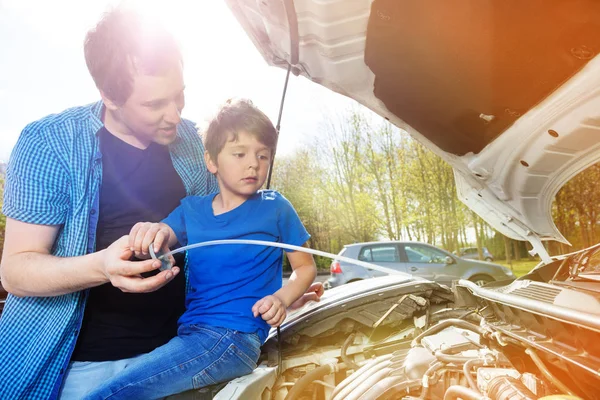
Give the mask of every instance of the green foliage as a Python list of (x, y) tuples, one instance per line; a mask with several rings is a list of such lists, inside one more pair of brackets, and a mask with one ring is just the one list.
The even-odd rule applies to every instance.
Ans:
[(557, 193), (553, 207), (553, 217), (558, 229), (573, 246), (569, 247), (561, 244), (551, 244), (554, 253), (564, 253), (588, 247), (600, 241), (600, 192), (597, 188), (597, 184), (600, 180), (600, 164), (594, 164), (573, 178)]

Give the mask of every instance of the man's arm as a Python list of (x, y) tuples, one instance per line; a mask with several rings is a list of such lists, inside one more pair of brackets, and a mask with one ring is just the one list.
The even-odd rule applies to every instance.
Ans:
[(60, 229), (60, 225), (38, 225), (23, 222), (7, 217), (4, 248), (0, 268), (0, 274), (3, 286), (9, 292), (17, 296), (56, 296), (81, 290), (110, 282), (125, 292), (151, 292), (165, 285), (179, 272), (164, 271), (150, 278), (141, 278), (140, 273), (151, 271), (160, 267), (160, 262), (155, 260), (136, 262), (128, 261), (132, 254), (127, 237), (123, 237), (104, 250), (83, 256), (62, 258), (51, 255), (51, 250)]

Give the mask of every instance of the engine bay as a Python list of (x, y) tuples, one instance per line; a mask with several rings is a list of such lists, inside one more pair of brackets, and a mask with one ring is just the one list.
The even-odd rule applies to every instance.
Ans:
[[(283, 400), (334, 399), (481, 399), (600, 398), (600, 334), (590, 314), (590, 324), (584, 324), (562, 318), (549, 308), (545, 315), (533, 306), (548, 300), (526, 297), (533, 290), (551, 296), (544, 284), (530, 281), (531, 291), (524, 290), (522, 281), (513, 282), (520, 292), (510, 285), (478, 289), (461, 280), (453, 290), (432, 283), (405, 285), (404, 293), (387, 296), (380, 293), (356, 303), (336, 301), (338, 308), (345, 304), (346, 311), (314, 313), (281, 335), (279, 344), (273, 335), (263, 348), (262, 363), (254, 374), (231, 381), (215, 398), (249, 398)], [(514, 300), (515, 304), (493, 297), (497, 294)]]

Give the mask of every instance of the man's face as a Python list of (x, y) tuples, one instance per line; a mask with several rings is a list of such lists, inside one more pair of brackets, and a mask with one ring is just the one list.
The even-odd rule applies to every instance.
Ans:
[(176, 139), (176, 128), (181, 119), (180, 115), (185, 104), (183, 76), (181, 63), (175, 62), (171, 67), (156, 75), (148, 75), (141, 72), (133, 75), (133, 86), (131, 94), (124, 104), (117, 106), (111, 110), (114, 117), (122, 134), (134, 136), (141, 143), (146, 146), (153, 142), (163, 145), (168, 145)]
[(247, 198), (253, 194), (262, 187), (266, 179), (271, 159), (271, 150), (257, 139), (254, 135), (241, 131), (235, 141), (229, 140), (217, 156), (217, 161), (215, 164), (209, 157), (208, 164), (209, 171), (216, 174), (222, 195), (226, 193), (230, 196), (242, 198)]

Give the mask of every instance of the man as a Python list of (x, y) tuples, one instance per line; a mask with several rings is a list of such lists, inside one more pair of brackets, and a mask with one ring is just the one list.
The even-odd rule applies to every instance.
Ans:
[(173, 38), (161, 26), (145, 21), (132, 11), (118, 8), (107, 14), (87, 36), (84, 48), (88, 67), (103, 100), (93, 105), (73, 108), (30, 124), (23, 131), (12, 153), (8, 168), (3, 211), (7, 217), (4, 251), (0, 270), (2, 283), (10, 294), (0, 321), (0, 398), (80, 398), (89, 388), (126, 367), (131, 360), (165, 343), (176, 334), (177, 320), (183, 309), (185, 278), (178, 267), (157, 273), (160, 261), (129, 261), (132, 256), (125, 236), (136, 221), (160, 221), (169, 214), (185, 195), (205, 195), (217, 190), (216, 180), (206, 171), (201, 140), (192, 122), (179, 118), (185, 103), (181, 53)]

